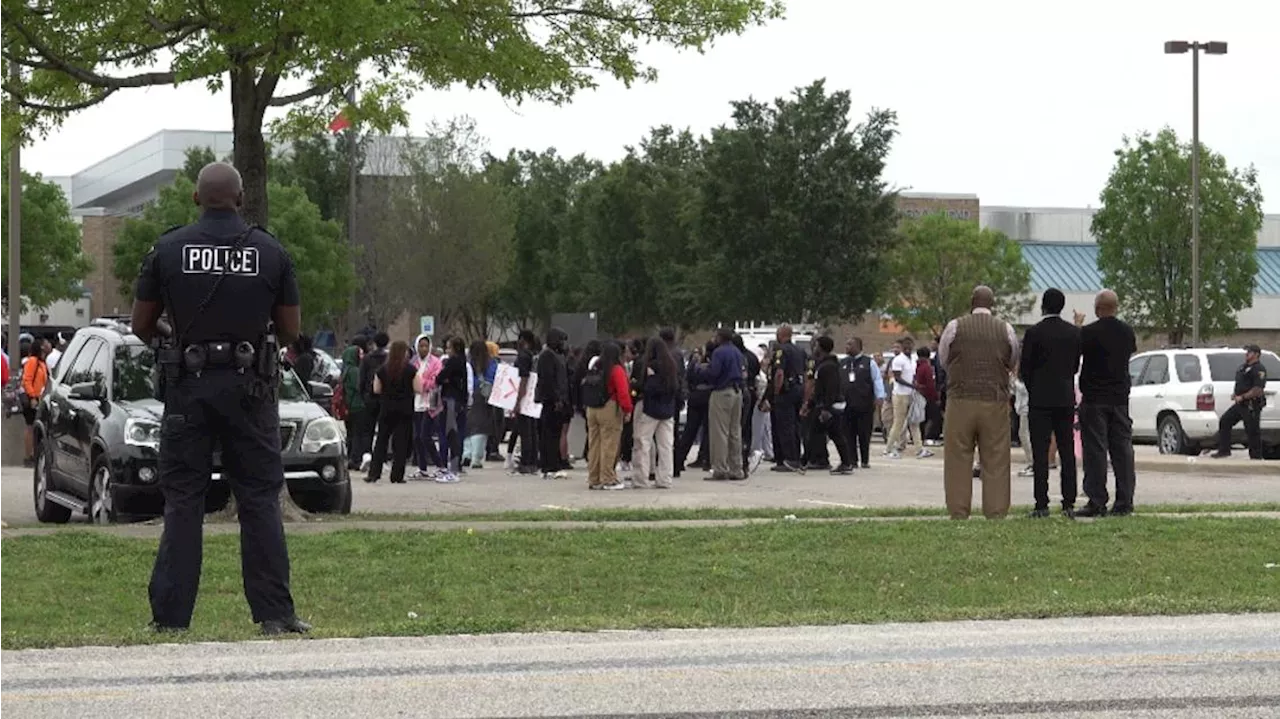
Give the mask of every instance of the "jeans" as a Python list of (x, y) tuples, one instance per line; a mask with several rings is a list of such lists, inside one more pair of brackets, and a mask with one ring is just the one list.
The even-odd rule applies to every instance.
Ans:
[(424, 472), (431, 466), (444, 468), (444, 464), (437, 450), (435, 436), (435, 419), (426, 411), (414, 413), (414, 439), (419, 469)]
[(463, 458), (470, 460), (470, 466), (473, 468), (481, 468), (486, 458), (487, 448), (488, 436), (483, 434), (474, 434), (467, 437), (464, 444)]

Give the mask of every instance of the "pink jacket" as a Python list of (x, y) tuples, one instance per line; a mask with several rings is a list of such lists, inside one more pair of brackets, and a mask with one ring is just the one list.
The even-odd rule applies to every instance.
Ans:
[[(415, 354), (412, 363), (419, 374), (421, 381), (420, 401), (415, 403), (418, 407), (425, 405), (429, 393), (436, 388), (436, 379), (443, 366), (441, 359), (430, 353), (424, 361)], [(433, 417), (437, 416), (441, 410), (439, 408), (429, 414)]]

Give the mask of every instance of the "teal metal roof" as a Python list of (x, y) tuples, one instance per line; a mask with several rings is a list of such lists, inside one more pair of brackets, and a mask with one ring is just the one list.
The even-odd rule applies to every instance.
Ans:
[[(1094, 292), (1102, 288), (1102, 276), (1097, 267), (1098, 248), (1095, 244), (1022, 241), (1023, 258), (1031, 265), (1031, 289), (1037, 293), (1054, 286), (1065, 292)], [(1257, 249), (1258, 269), (1255, 294), (1280, 296), (1280, 247), (1267, 247)]]

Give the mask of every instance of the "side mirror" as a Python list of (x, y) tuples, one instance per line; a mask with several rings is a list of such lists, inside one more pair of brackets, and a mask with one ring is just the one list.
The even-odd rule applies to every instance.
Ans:
[(327, 384), (322, 382), (308, 382), (308, 388), (312, 399), (321, 399), (332, 398), (333, 394), (333, 388)]
[(99, 385), (95, 382), (83, 382), (72, 385), (69, 391), (69, 398), (76, 400), (94, 401), (101, 398), (101, 393), (99, 389)]

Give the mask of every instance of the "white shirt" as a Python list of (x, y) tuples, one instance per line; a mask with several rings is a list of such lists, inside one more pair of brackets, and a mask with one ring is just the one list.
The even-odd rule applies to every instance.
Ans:
[[(914, 357), (908, 353), (904, 352), (894, 357), (891, 364), (890, 373), (900, 373), (900, 379), (909, 385), (913, 385), (916, 371), (916, 363)], [(913, 386), (905, 386), (894, 379), (893, 384), (893, 395), (911, 395), (914, 391)]]

